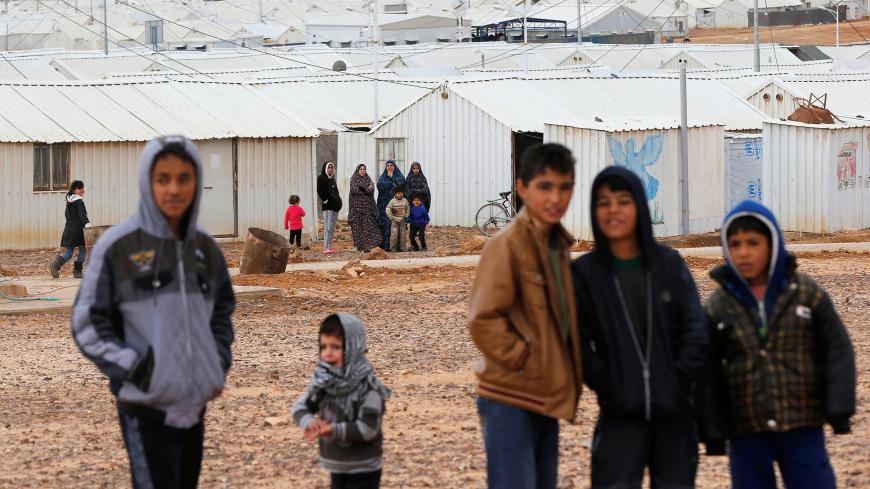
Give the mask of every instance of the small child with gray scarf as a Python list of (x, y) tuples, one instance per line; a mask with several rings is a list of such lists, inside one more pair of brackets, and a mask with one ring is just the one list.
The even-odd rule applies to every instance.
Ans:
[(319, 332), (319, 360), (310, 384), (304, 394), (294, 403), (292, 413), (295, 421), (303, 430), (304, 440), (311, 442), (319, 440), (321, 466), (331, 474), (331, 489), (351, 488), (379, 489), (383, 462), (382, 453), (383, 437), (380, 429), (386, 401), (391, 392), (377, 379), (367, 358), (366, 333), (362, 321), (348, 312), (329, 315), (322, 323)]

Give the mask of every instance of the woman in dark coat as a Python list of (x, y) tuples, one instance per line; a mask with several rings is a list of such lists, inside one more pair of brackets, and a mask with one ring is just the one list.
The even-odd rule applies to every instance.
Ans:
[(420, 198), (423, 205), (430, 214), (431, 212), (431, 195), (426, 176), (423, 174), (420, 162), (414, 162), (411, 166), (409, 174), (406, 178), (406, 188), (408, 192), (408, 197), (409, 203), (413, 206), (414, 198)]
[(386, 213), (386, 208), (389, 203), (395, 196), (394, 190), (398, 187), (404, 187), (405, 182), (405, 178), (402, 173), (396, 166), (393, 160), (388, 160), (383, 173), (377, 181), (378, 197), (377, 199), (379, 223), (381, 227), (382, 237), (383, 242), (381, 247), (386, 251), (390, 251), (390, 243), (391, 223)]
[(367, 169), (364, 164), (360, 164), (351, 178), (350, 185), (348, 222), (350, 226), (354, 245), (358, 250), (367, 252), (381, 244), (382, 236), (378, 221), (378, 208), (375, 202), (374, 195), (375, 186), (373, 181), (367, 173)]
[(71, 184), (66, 196), (65, 225), (60, 246), (66, 249), (62, 254), (58, 255), (50, 265), (52, 278), (58, 278), (61, 267), (72, 258), (73, 252), (78, 248), (78, 255), (74, 263), (73, 277), (82, 278), (83, 263), (86, 257), (84, 233), (83, 228), (91, 227), (83, 199), (85, 191), (83, 181), (75, 180)]
[(321, 173), (318, 177), (317, 182), (317, 193), (322, 203), (322, 207), (324, 224), (324, 254), (333, 254), (335, 251), (332, 246), (332, 242), (337, 221), (337, 216), (342, 207), (342, 202), (336, 181), (336, 172), (335, 165), (331, 162), (327, 162), (323, 165)]

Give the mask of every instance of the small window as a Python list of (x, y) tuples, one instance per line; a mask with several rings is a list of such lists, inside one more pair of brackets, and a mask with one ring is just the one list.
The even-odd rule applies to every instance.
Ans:
[(33, 191), (66, 191), (70, 182), (70, 143), (45, 144), (37, 142), (34, 146), (33, 161)]
[(386, 161), (393, 160), (398, 168), (405, 174), (407, 170), (405, 166), (405, 139), (377, 139), (377, 176), (379, 177), (386, 165)]

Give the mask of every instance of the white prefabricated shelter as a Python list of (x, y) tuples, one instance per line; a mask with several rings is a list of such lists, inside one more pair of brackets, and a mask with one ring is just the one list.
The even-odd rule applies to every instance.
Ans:
[(786, 118), (795, 110), (798, 99), (809, 99), (810, 95), (819, 96), (826, 95), (826, 107), (835, 115), (847, 122), (860, 122), (860, 119), (870, 119), (870, 74), (864, 73), (850, 74), (782, 75), (773, 79), (748, 97), (749, 102), (768, 116), (777, 119)]
[[(233, 240), (244, 240), (248, 226), (283, 231), (283, 214), (289, 194), (299, 194), (305, 207), (315, 209), (316, 198), (314, 158), (317, 129), (297, 121), (240, 83), (163, 82), (155, 83), (108, 83), (0, 84), (0, 249), (57, 247), (64, 225), (64, 196), (71, 180), (84, 180), (89, 218), (94, 225), (114, 225), (135, 212), (138, 200), (138, 166), (144, 142), (159, 135), (183, 134), (197, 142), (204, 165), (203, 197), (199, 224), (215, 236)], [(316, 231), (316, 215), (311, 211), (304, 226)]]
[(810, 125), (790, 122), (770, 121), (763, 124), (763, 179), (764, 185), (763, 202), (771, 208), (783, 229), (789, 231), (829, 233), (852, 229), (870, 228), (870, 125)]
[[(657, 121), (651, 120), (614, 121), (605, 125), (594, 121), (549, 123), (545, 125), (543, 140), (564, 145), (570, 149), (576, 158), (575, 192), (570, 209), (563, 218), (563, 224), (577, 239), (594, 240), (590, 212), (591, 187), (596, 175), (607, 166), (615, 165), (626, 166), (639, 176), (646, 190), (655, 236), (676, 236), (682, 234), (681, 139), (679, 122)], [(713, 232), (721, 223), (724, 212), (724, 137), (723, 126), (689, 122), (689, 234)]]
[[(385, 157), (393, 154), (403, 172), (414, 160), (421, 163), (432, 190), (432, 223), (438, 225), (473, 225), (477, 209), (488, 199), (497, 198), (498, 193), (512, 189), (516, 166), (526, 146), (542, 141), (545, 123), (557, 120), (591, 120), (597, 117), (608, 123), (613, 119), (662, 119), (662, 114), (679, 115), (678, 78), (659, 77), (613, 78), (589, 77), (532, 79), (513, 78), (450, 82), (417, 100), (380, 125), (372, 134), (376, 165), (372, 173), (380, 172)], [(694, 120), (704, 120), (737, 131), (761, 129), (763, 115), (714, 80), (692, 78), (688, 83), (689, 117)], [(721, 136), (713, 159), (720, 162), (723, 157)], [(721, 189), (716, 195), (716, 204), (721, 208), (724, 199)], [(717, 180), (722, 180), (724, 174), (720, 163)]]

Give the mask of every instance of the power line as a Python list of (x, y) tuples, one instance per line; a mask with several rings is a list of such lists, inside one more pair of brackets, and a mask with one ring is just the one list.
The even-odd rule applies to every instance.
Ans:
[[(292, 58), (285, 57), (265, 49), (261, 50), (207, 33), (192, 28), (171, 20), (162, 17), (153, 12), (149, 12), (126, 2), (126, 6), (133, 9), (150, 15), (165, 22), (211, 38), (215, 39), (224, 43), (270, 56), (327, 71), (334, 71), (330, 68), (327, 68), (313, 63), (309, 63)], [(355, 73), (351, 73), (345, 72), (346, 75), (352, 76), (368, 80), (407, 86), (429, 90), (433, 88), (425, 86), (391, 80), (380, 80), (373, 77)], [(65, 0), (58, 0), (63, 2)]]
[[(485, 60), (481, 62), (476, 62), (459, 68), (457, 69), (462, 70), (481, 66), (486, 63), (491, 63), (501, 61), (530, 52), (544, 45), (544, 43), (540, 43), (534, 45), (531, 47), (514, 54), (508, 54), (520, 48), (521, 45), (511, 49), (504, 53)], [(607, 10), (591, 20), (592, 22), (596, 21), (624, 3), (627, 0), (621, 0), (611, 9)], [(605, 4), (599, 4), (599, 5), (586, 13), (588, 14), (593, 12)], [(546, 8), (548, 9), (560, 4), (554, 4)], [(537, 14), (547, 9), (542, 9), (542, 10), (535, 13)], [(579, 16), (576, 20), (582, 20)]]
[[(138, 41), (134, 40), (133, 41), (149, 50), (193, 71), (208, 78), (212, 77), (180, 62)], [(115, 45), (151, 61), (181, 74), (186, 74), (180, 72), (176, 69), (162, 63), (134, 50), (122, 45), (114, 41), (110, 41)], [(62, 17), (78, 25), (87, 31), (99, 36), (102, 34), (89, 29), (84, 25), (60, 12), (53, 9), (46, 4), (44, 4), (45, 7)], [(73, 7), (80, 12), (85, 13), (64, 0), (57, 0), (60, 2)], [(107, 28), (118, 34), (123, 34), (118, 31), (107, 26)], [(186, 76), (193, 76), (187, 73)]]
[[(644, 44), (632, 58), (620, 69), (618, 73), (622, 73), (644, 50), (648, 44)], [(672, 13), (668, 17), (661, 25), (658, 30), (659, 34), (663, 31), (664, 27), (670, 20), (679, 8), (682, 2), (676, 3), (676, 5)]]

